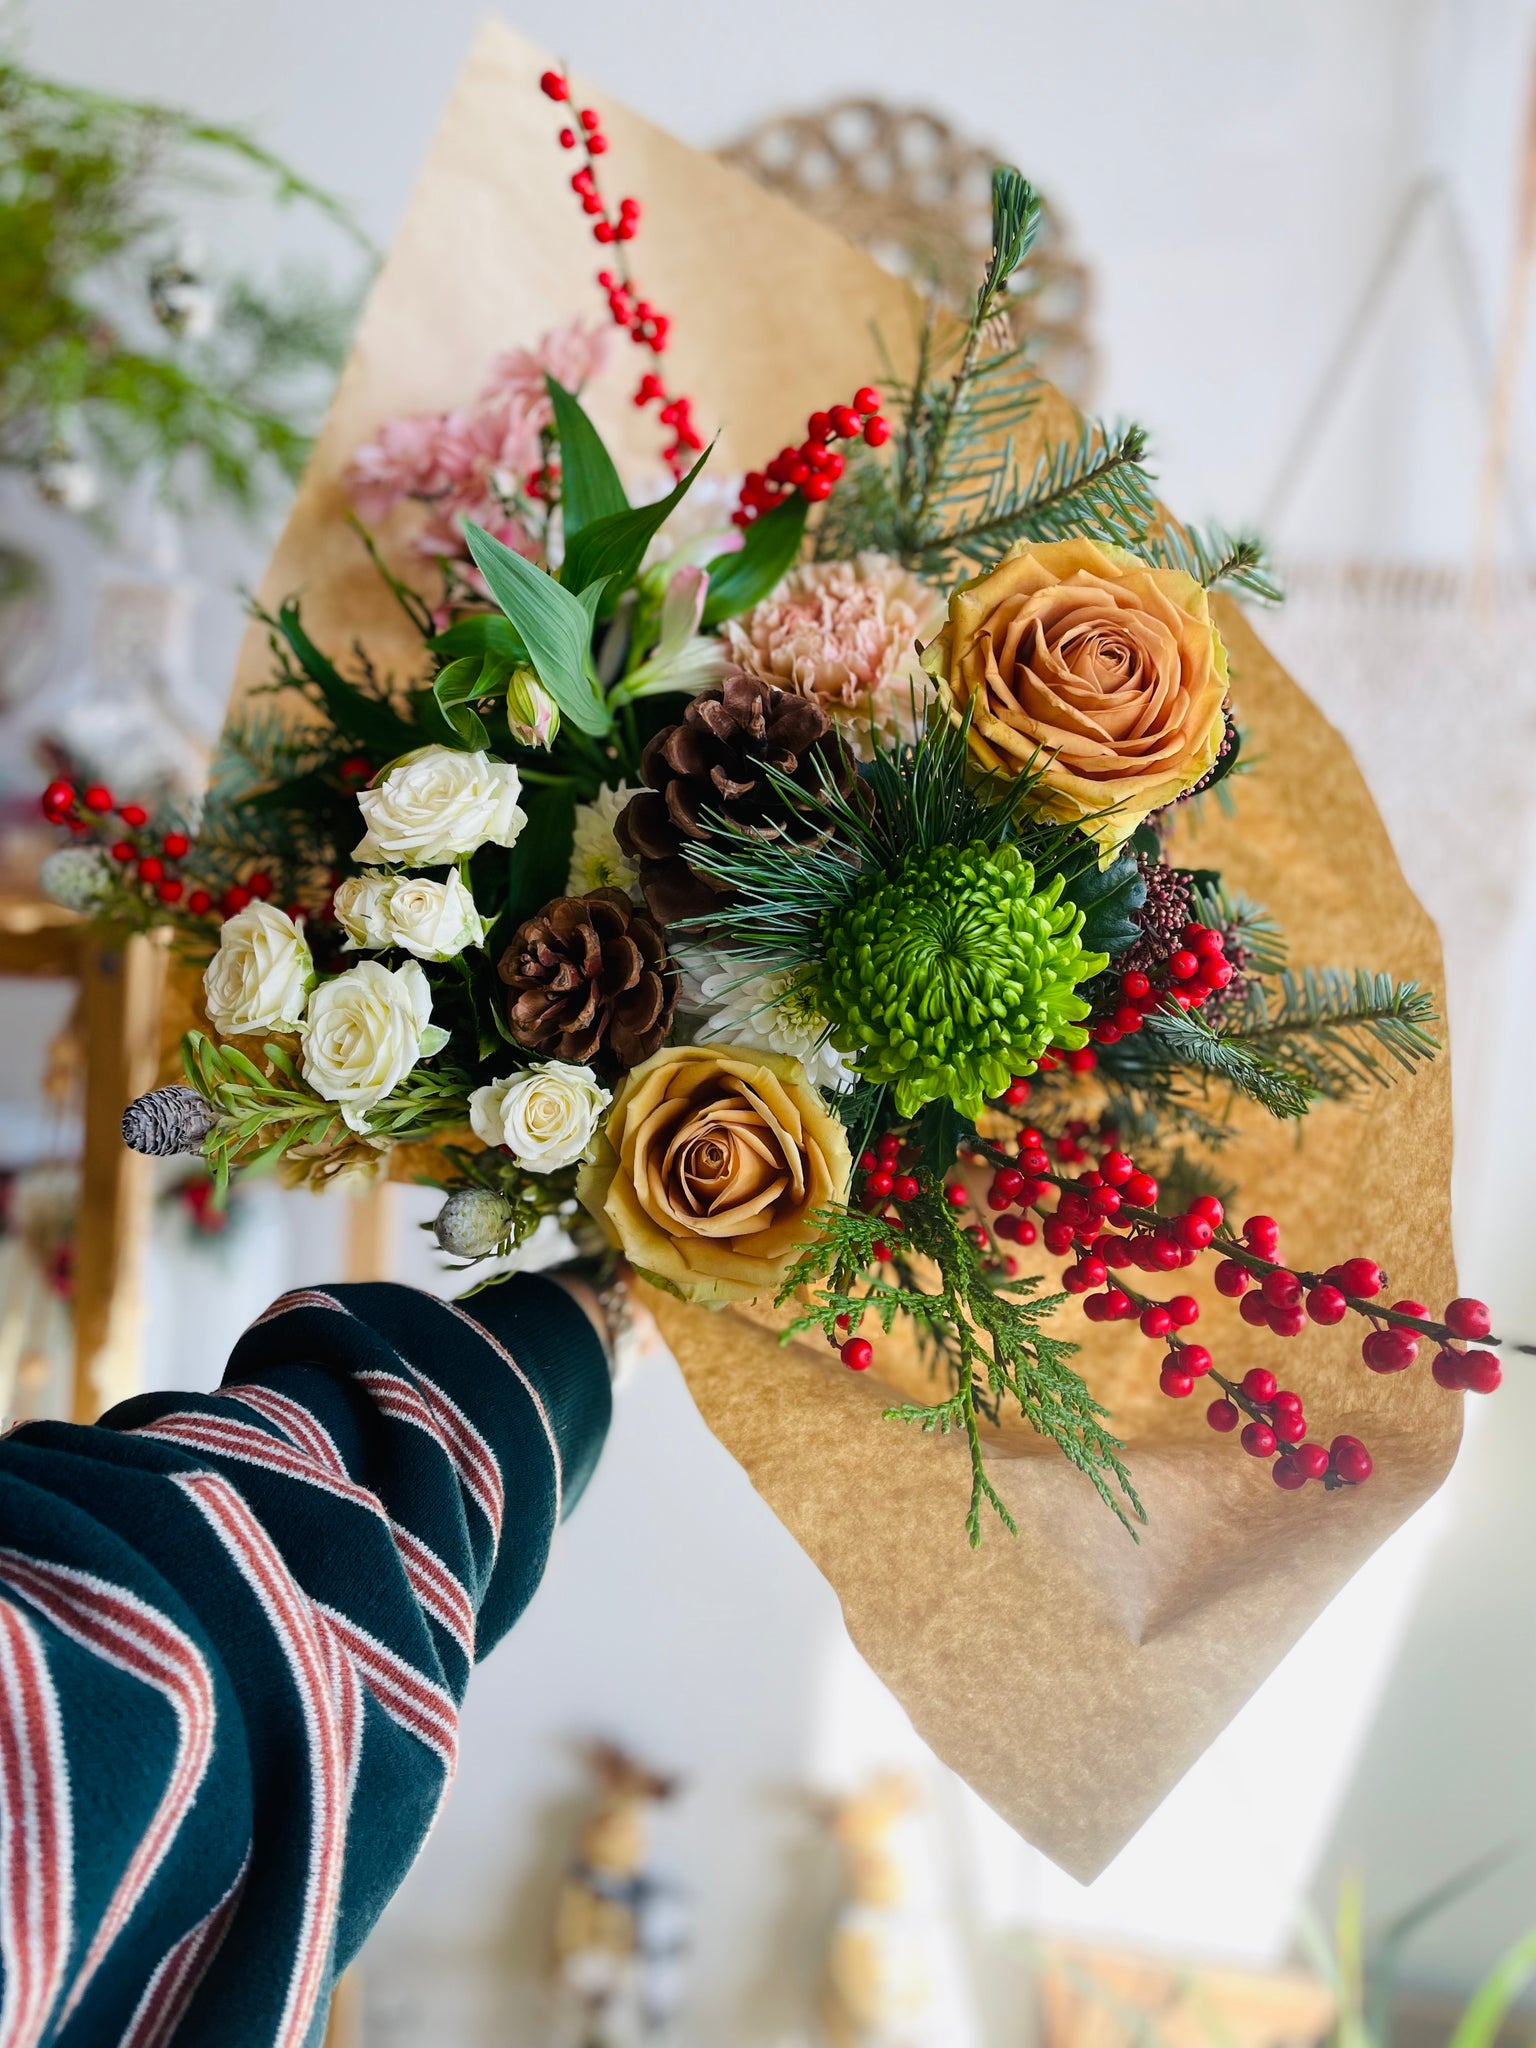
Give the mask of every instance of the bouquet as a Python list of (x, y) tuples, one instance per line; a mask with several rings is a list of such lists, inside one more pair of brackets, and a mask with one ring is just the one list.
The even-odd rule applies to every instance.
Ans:
[[(886, 1413), (969, 1447), (969, 1542), (1012, 1514), (988, 1473), (986, 1436), (1012, 1415), (1056, 1447), (1129, 1530), (1146, 1518), (1114, 1419), (1075, 1366), (1067, 1313), (1137, 1328), (1162, 1397), (1191, 1401), (1286, 1493), (1360, 1487), (1373, 1454), (1265, 1365), (1232, 1374), (1181, 1272), (1204, 1260), (1235, 1318), (1280, 1340), (1352, 1320), (1364, 1370), (1389, 1376), (1426, 1362), (1439, 1388), (1492, 1392), (1502, 1375), (1486, 1306), (1400, 1296), (1367, 1248), (1343, 1243), (1327, 1268), (1288, 1262), (1274, 1217), (1234, 1214), (1221, 1156), (1244, 1101), (1286, 1123), (1409, 1077), (1437, 1052), (1433, 995), (1364, 963), (1294, 966), (1272, 914), (1170, 848), (1180, 814), (1243, 802), (1245, 705), (1210, 594), (1275, 597), (1256, 545), (1183, 525), (1154, 498), (1141, 431), (1078, 421), (1037, 379), (1003, 316), (1039, 219), (1035, 194), (1012, 168), (994, 176), (992, 256), (965, 321), (930, 312), (904, 366), (811, 414), (803, 438), (721, 485), (690, 399), (667, 375), (670, 317), (645, 297), (630, 259), (642, 208), (603, 190), (603, 118), (546, 71), (575, 197), (599, 247), (606, 327), (572, 323), (497, 359), (462, 410), (390, 419), (350, 459), (351, 524), (415, 637), (409, 673), (311, 638), (297, 598), (266, 613), (273, 673), (237, 714), (199, 817), (154, 817), (104, 788), (51, 784), (43, 808), (72, 835), (49, 871), (55, 893), (116, 923), (169, 924), (201, 970), (204, 1023), (184, 1038), (185, 1081), (134, 1103), (123, 1128), (140, 1151), (201, 1153), (217, 1179), (266, 1167), (313, 1188), (391, 1171), (443, 1187), (437, 1238), (464, 1265), (507, 1258), (549, 1217), (585, 1251), (692, 1303), (772, 1305), (863, 1374), (899, 1326), (915, 1341), (930, 1385)], [(652, 489), (631, 494), (582, 400), (618, 342), (638, 351), (632, 402), (662, 428)]]

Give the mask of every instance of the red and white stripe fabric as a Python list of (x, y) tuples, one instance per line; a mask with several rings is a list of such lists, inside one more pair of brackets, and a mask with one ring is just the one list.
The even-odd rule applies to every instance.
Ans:
[(5, 1978), (0, 2006), (0, 2048), (31, 2048), (40, 2041), (63, 1987), (72, 1930), (73, 1882), (72, 1817), (58, 1697), (39, 1628), (20, 1608), (0, 1598), (0, 1964)]
[(128, 1922), (171, 1849), (204, 1780), (213, 1751), (216, 1731), (215, 1691), (211, 1672), (201, 1651), (169, 1617), (134, 1594), (95, 1575), (0, 1547), (0, 1581), (82, 1648), (156, 1690), (170, 1706), (176, 1722), (176, 1744), (160, 1800), (117, 1885), (85, 1955), (74, 1972), (60, 2021), (74, 2010), (103, 1959)]

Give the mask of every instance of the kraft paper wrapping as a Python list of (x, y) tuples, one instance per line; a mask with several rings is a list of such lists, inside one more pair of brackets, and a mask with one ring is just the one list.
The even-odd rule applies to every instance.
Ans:
[[(1225, 1302), (1200, 1330), (1229, 1374), (1263, 1360), (1303, 1393), (1315, 1436), (1350, 1429), (1371, 1445), (1377, 1473), (1361, 1490), (1280, 1494), (1265, 1468), (1203, 1426), (1204, 1401), (1172, 1402), (1156, 1391), (1157, 1349), (1132, 1331), (1079, 1324), (1084, 1372), (1115, 1417), (1151, 1519), (1138, 1547), (1067, 1464), (1019, 1423), (992, 1436), (991, 1474), (1021, 1526), (1016, 1542), (997, 1524), (973, 1555), (962, 1530), (968, 1481), (964, 1448), (881, 1420), (890, 1391), (927, 1385), (912, 1355), (882, 1341), (876, 1375), (849, 1375), (819, 1342), (781, 1346), (760, 1315), (699, 1309), (647, 1294), (706, 1421), (838, 1592), (852, 1637), (934, 1747), (996, 1810), (1070, 1872), (1087, 1880), (1111, 1858), (1366, 1557), (1439, 1484), (1455, 1455), (1461, 1404), (1420, 1370), (1388, 1381), (1363, 1369), (1355, 1330), (1313, 1330), (1289, 1346), (1252, 1332)], [(383, 667), (418, 668), (419, 651), (345, 525), (345, 462), (389, 415), (466, 403), (496, 353), (574, 315), (601, 312), (592, 277), (603, 258), (575, 204), (537, 76), (550, 60), (502, 27), (487, 26), (461, 76), (396, 243), (373, 293), (329, 418), (261, 590), (269, 606), (297, 591), (313, 638), (336, 653), (360, 638)], [(667, 372), (720, 434), (719, 470), (759, 464), (817, 409), (879, 374), (875, 333), (899, 363), (911, 345), (912, 307), (905, 288), (824, 229), (595, 92), (610, 137), (606, 189), (640, 197), (646, 220), (632, 253), (645, 293), (675, 317)], [(1298, 961), (1372, 966), (1440, 985), (1440, 953), (1343, 742), (1268, 654), (1239, 610), (1221, 607), (1237, 696), (1260, 771), (1240, 781), (1235, 824), (1207, 805), (1193, 855), (1281, 915)], [(1445, 1062), (1357, 1108), (1323, 1107), (1297, 1132), (1251, 1116), (1222, 1170), (1284, 1224), (1287, 1255), (1307, 1265), (1367, 1251), (1432, 1303), (1455, 1293), (1449, 1237), (1449, 1077)], [(592, 412), (632, 476), (655, 470), (656, 423), (627, 402), (643, 357), (627, 349), (590, 396)], [(235, 678), (237, 699), (271, 672), (265, 632), (252, 628)], [(1199, 1269), (1181, 1278), (1212, 1305)], [(1070, 417), (1053, 398), (1041, 427)]]

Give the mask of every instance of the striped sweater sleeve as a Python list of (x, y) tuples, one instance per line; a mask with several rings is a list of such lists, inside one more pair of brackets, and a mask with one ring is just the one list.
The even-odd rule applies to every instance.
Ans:
[(597, 1338), (578, 1306), (552, 1281), (523, 1275), (456, 1306), (396, 1285), (342, 1286), (284, 1296), (240, 1339), (216, 1396), (140, 1396), (91, 1426), (27, 1424), (0, 1440), (0, 2047), (120, 2048), (304, 2048), (320, 2039), (331, 1986), (398, 1885), (427, 1835), (454, 1773), (458, 1714), (471, 1668), (516, 1621), (542, 1577), (555, 1529), (589, 1477), (609, 1421), (609, 1378)]

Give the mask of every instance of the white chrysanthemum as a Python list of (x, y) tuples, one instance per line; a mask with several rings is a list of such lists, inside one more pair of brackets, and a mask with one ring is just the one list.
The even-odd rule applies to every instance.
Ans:
[(727, 1041), (736, 1045), (788, 1055), (802, 1062), (810, 1079), (823, 1089), (840, 1094), (852, 1086), (855, 1076), (828, 1040), (828, 1022), (801, 993), (793, 991), (794, 972), (786, 971), (743, 978), (742, 967), (713, 960), (708, 967), (694, 954), (687, 979), (698, 990), (699, 1006), (707, 1013), (707, 1021), (695, 1033), (696, 1043)]
[(638, 790), (622, 782), (615, 787), (600, 790), (595, 802), (575, 807), (573, 851), (566, 894), (583, 895), (604, 888), (620, 888), (638, 902), (638, 865), (620, 850), (613, 830), (617, 818)]

